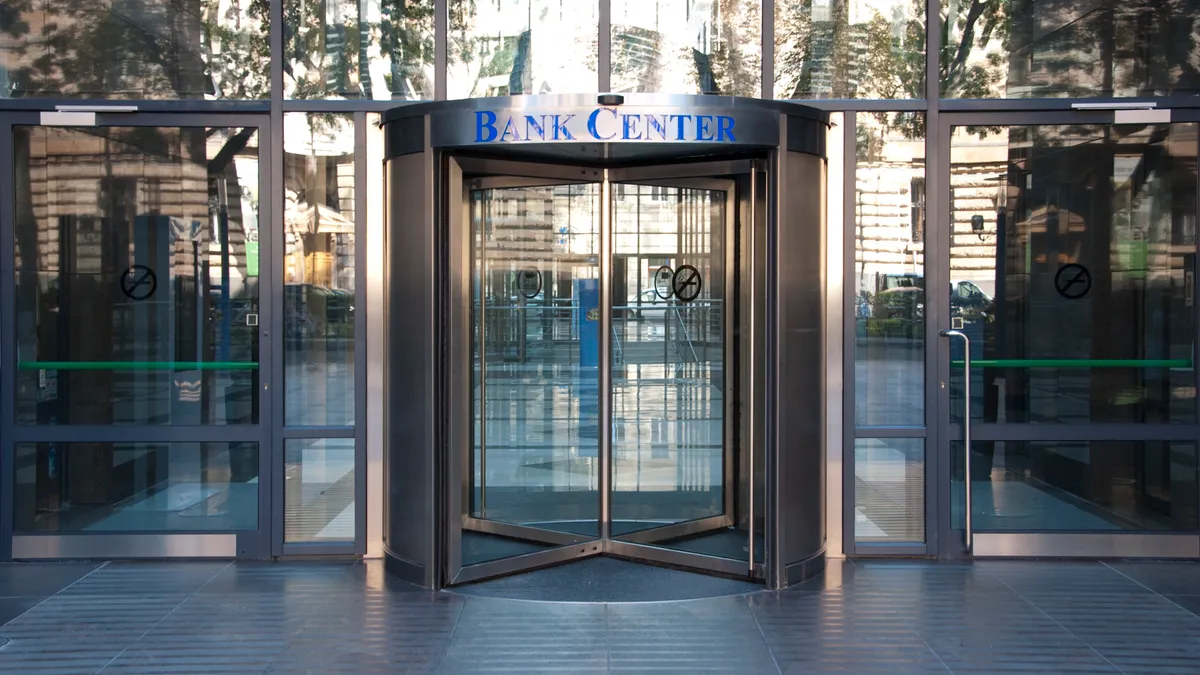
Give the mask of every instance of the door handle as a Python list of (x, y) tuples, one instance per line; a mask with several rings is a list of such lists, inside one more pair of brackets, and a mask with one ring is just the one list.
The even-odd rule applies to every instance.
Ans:
[(940, 330), (940, 336), (948, 338), (958, 338), (962, 340), (964, 347), (964, 420), (963, 424), (964, 460), (965, 515), (964, 526), (965, 550), (967, 554), (971, 554), (973, 545), (972, 510), (971, 457), (971, 364), (970, 339), (964, 332), (954, 329)]

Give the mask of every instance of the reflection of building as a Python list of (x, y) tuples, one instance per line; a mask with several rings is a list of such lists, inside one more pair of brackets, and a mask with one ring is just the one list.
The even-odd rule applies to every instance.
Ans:
[[(21, 338), (29, 362), (109, 361), (117, 356), (141, 362), (204, 361), (206, 354), (231, 356), (224, 319), (258, 311), (252, 307), (239, 310), (236, 304), (257, 295), (257, 254), (247, 237), (257, 232), (256, 195), (244, 188), (257, 185), (257, 147), (252, 134), (241, 130), (170, 129), (119, 127), (92, 134), (69, 129), (29, 128), (20, 135), (17, 171), (30, 187), (18, 211), (37, 226), (23, 227), (15, 255), (20, 274), (18, 314), (30, 318), (54, 315), (55, 321), (38, 319)], [(24, 370), (21, 383), (38, 389), (39, 408), (23, 407), (20, 417), (94, 423), (100, 420), (129, 421), (158, 416), (227, 415), (229, 410), (188, 411), (171, 408), (170, 398), (152, 402), (132, 394), (140, 388), (168, 381), (170, 372), (104, 374), (44, 367)], [(73, 389), (74, 402), (89, 401), (70, 412), (57, 409), (50, 403), (64, 398)], [(85, 338), (96, 326), (105, 326), (99, 337)]]
[(286, 153), (285, 230), (285, 278), (289, 281), (348, 291), (354, 291), (354, 176), (352, 136), (347, 134), (345, 118), (333, 115), (312, 117), (294, 115), (288, 117), (288, 131), (285, 135)]
[(717, 38), (713, 24), (716, 8), (713, 0), (655, 0), (644, 2), (621, 3), (622, 14), (613, 18), (613, 91), (651, 91), (676, 88), (679, 78), (695, 81), (702, 91), (719, 91), (713, 77), (711, 58)]
[[(5, 25), (5, 39), (0, 41), (1, 96), (17, 98), (58, 94), (83, 97), (104, 96), (129, 99), (180, 98), (206, 98), (221, 90), (253, 92), (263, 86), (266, 72), (255, 73), (253, 68), (224, 72), (210, 67), (219, 54), (247, 50), (254, 36), (262, 34), (263, 26), (252, 7), (256, 0), (194, 0), (136, 3), (124, 8), (121, 3), (63, 0), (59, 2), (35, 2)], [(220, 32), (211, 29), (218, 13), (227, 23)], [(145, 51), (145, 44), (155, 44), (155, 52)], [(155, 55), (170, 54), (168, 60)]]
[[(924, 276), (924, 236), (926, 212), (924, 181), (925, 151), (923, 138), (904, 140), (901, 136), (880, 144), (874, 140), (868, 140), (856, 173), (855, 202), (856, 277), (859, 291), (874, 294), (887, 288), (886, 279), (890, 277), (909, 277), (920, 278)], [(867, 125), (867, 139), (876, 139), (882, 132), (877, 125)]]
[(463, 27), (453, 52), (454, 59), (449, 65), (449, 86), (452, 97), (489, 96), (572, 92), (579, 89), (579, 82), (594, 79), (596, 66), (595, 59), (584, 56), (563, 57), (595, 51), (597, 18), (594, 8), (562, 0), (493, 0), (472, 5), (475, 12), (462, 12)]

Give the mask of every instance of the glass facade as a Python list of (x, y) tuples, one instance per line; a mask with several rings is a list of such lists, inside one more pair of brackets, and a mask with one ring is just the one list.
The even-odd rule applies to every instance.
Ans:
[(259, 357), (260, 269), (257, 244), (259, 185), (258, 129), (215, 127), (107, 127), (95, 130), (30, 126), (14, 126), (15, 240), (17, 342), (16, 422), (31, 425), (238, 425), (259, 422)]
[(0, 98), (58, 97), (100, 99), (266, 99), (270, 97), (270, 0), (158, 0), (98, 2), (94, 0), (2, 0), (0, 10)]
[[(1196, 444), (1188, 442), (1120, 441), (1095, 442), (1007, 441), (972, 444), (972, 515), (978, 532), (1073, 532), (1096, 533), (1129, 532), (1169, 532), (1196, 533), (1200, 525), (1197, 512), (1198, 470)], [(965, 510), (962, 461), (955, 466), (953, 515), (961, 524)], [(961, 456), (962, 442), (950, 444), (953, 456)]]
[(855, 376), (856, 383), (855, 422), (860, 426), (921, 426), (924, 422), (925, 281), (925, 152), (923, 115), (917, 113), (858, 115), (854, 196), (854, 236)]
[(621, 92), (651, 92), (693, 94), (699, 93), (758, 97), (761, 91), (762, 43), (761, 0), (611, 0), (611, 90)]
[(353, 542), (356, 537), (356, 522), (355, 503), (356, 496), (355, 475), (356, 458), (354, 438), (340, 439), (288, 439), (285, 443), (285, 491), (284, 541), (290, 543), (310, 543)]
[(925, 2), (921, 0), (776, 0), (774, 4), (774, 90), (777, 98), (805, 99), (925, 99)]
[(952, 320), (973, 338), (975, 404), (971, 414), (984, 422), (1003, 424), (1192, 424), (1196, 422), (1196, 383), (1192, 360), (1197, 331), (1188, 284), (1194, 283), (1198, 126), (1186, 123), (1122, 129), (1105, 125), (1012, 126), (978, 130), (956, 126), (951, 143), (951, 206), (950, 259)]
[(294, 99), (420, 100), (434, 98), (435, 0), (410, 0), (399, 2), (388, 0), (284, 0), (285, 48), (288, 57), (283, 67), (284, 97)]
[[(789, 0), (0, 0), (0, 149), (12, 148), (2, 208), (0, 448), (15, 472), (0, 492), (15, 507), (1, 534), (258, 532), (269, 555), (365, 552), (368, 433), (370, 346), (385, 354), (382, 330), (368, 331), (371, 242), (384, 242), (380, 111), (404, 102), (512, 95), (610, 92), (728, 95), (809, 101), (835, 115), (830, 167), (830, 259), (842, 275), (832, 336), (842, 335), (840, 443), (844, 553), (945, 554), (965, 523), (964, 434), (972, 422), (973, 519), (984, 533), (1197, 533), (1196, 449), (1200, 426), (1196, 357), (1197, 159), (1200, 154), (1200, 1)], [(595, 524), (596, 368), (581, 363), (560, 372), (513, 369), (513, 353), (536, 362), (544, 338), (580, 341), (579, 303), (598, 276), (595, 184), (479, 191), (475, 270), (478, 377), (494, 383), (477, 395), (476, 490), (464, 515), (529, 527), (518, 486), (545, 486), (563, 520)], [(719, 513), (707, 489), (728, 480), (715, 457), (723, 435), (723, 339), (740, 316), (716, 283), (685, 310), (663, 303), (653, 288), (656, 267), (692, 264), (709, 280), (722, 276), (726, 203), (709, 190), (630, 184), (614, 191), (613, 348), (686, 359), (688, 370), (664, 390), (653, 360), (614, 368), (614, 507), (670, 523)], [(528, 219), (533, 203), (569, 225), (539, 223), (541, 239), (565, 238), (558, 256), (539, 261), (540, 296), (517, 293), (517, 261), (499, 247), (517, 236), (483, 221)], [(100, 113), (94, 124), (43, 126), (37, 112), (78, 104), (126, 106)], [(525, 457), (504, 450), (535, 417), (550, 429)], [(627, 465), (658, 465), (654, 486), (626, 484)], [(688, 457), (662, 455), (662, 437), (687, 438)], [(682, 212), (693, 232), (646, 225)], [(1118, 117), (1112, 102), (1155, 108), (1154, 115)], [(970, 338), (971, 371), (962, 340), (938, 337), (947, 328)]]
[(446, 85), (449, 99), (495, 96), (592, 91), (597, 81), (598, 0), (498, 0), (483, 2), (472, 0), (448, 0), (448, 20)]
[(1196, 19), (1200, 4), (1192, 0), (1161, 0), (1046, 2), (1015, 0), (1011, 2), (964, 2), (957, 0), (940, 0), (942, 59), (939, 70), (941, 95), (946, 98), (1146, 97), (1196, 94), (1200, 89), (1200, 72), (1192, 55), (1200, 39), (1200, 26)]
[(79, 443), (16, 444), (15, 451), (16, 478), (14, 529), (16, 533), (78, 533), (200, 531), (245, 531), (258, 529), (258, 447), (252, 443)]
[(352, 116), (329, 113), (290, 113), (284, 116), (285, 183), (284, 228), (284, 335), (285, 417), (287, 425), (322, 426), (354, 426), (355, 296), (356, 283), (354, 126)]

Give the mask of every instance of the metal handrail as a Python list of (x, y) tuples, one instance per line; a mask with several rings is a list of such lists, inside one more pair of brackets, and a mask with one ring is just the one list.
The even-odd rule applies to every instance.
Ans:
[(941, 330), (940, 335), (947, 338), (954, 337), (961, 338), (964, 344), (964, 356), (962, 361), (964, 370), (964, 414), (963, 431), (965, 448), (964, 453), (965, 520), (965, 550), (967, 554), (971, 554), (973, 546), (972, 511), (971, 444), (971, 366), (970, 339), (964, 332), (957, 330)]
[(680, 330), (693, 357), (693, 361), (698, 363), (700, 361), (693, 342), (689, 334), (685, 323), (679, 310), (679, 305), (671, 305), (680, 327)]

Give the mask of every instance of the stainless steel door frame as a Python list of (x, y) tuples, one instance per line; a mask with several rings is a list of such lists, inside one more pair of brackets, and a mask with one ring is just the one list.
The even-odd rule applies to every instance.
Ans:
[[(0, 303), (0, 430), (0, 560), (37, 557), (116, 558), (180, 556), (185, 557), (262, 558), (270, 555), (276, 530), (274, 497), (282, 482), (282, 459), (271, 439), (275, 408), (269, 387), (276, 373), (270, 332), (276, 315), (273, 302), (277, 285), (281, 294), (282, 282), (273, 263), (276, 209), (281, 207), (268, 199), (259, 202), (259, 279), (264, 279), (258, 297), (258, 422), (235, 426), (106, 426), (80, 425), (40, 426), (15, 424), (17, 354), (14, 301)], [(256, 443), (258, 452), (257, 530), (209, 532), (16, 533), (14, 526), (15, 451), (18, 444), (51, 442), (178, 443), (185, 442)], [(266, 193), (270, 179), (271, 140), (267, 114), (239, 113), (200, 113), (104, 112), (105, 103), (98, 103), (94, 126), (52, 126), (69, 129), (101, 129), (115, 127), (188, 128), (192, 127), (253, 128), (258, 146), (257, 178), (259, 190)], [(15, 196), (14, 127), (41, 127), (43, 120), (39, 112), (11, 112), (0, 117), (0, 201), (8, 206), (0, 211), (0, 269), (11, 270), (15, 254)], [(15, 299), (15, 274), (0, 275), (0, 298)]]
[[(734, 448), (738, 440), (736, 394), (741, 366), (733, 357), (736, 330), (731, 305), (741, 300), (737, 272), (748, 264), (745, 252), (739, 257), (739, 209), (750, 194), (740, 195), (734, 177), (753, 175), (751, 161), (701, 163), (601, 170), (569, 165), (552, 165), (446, 155), (445, 159), (447, 183), (445, 212), (448, 270), (443, 285), (446, 291), (447, 379), (446, 386), (448, 421), (441, 483), (446, 491), (442, 502), (445, 558), (440, 566), (447, 586), (534, 569), (603, 553), (729, 575), (763, 577), (763, 564), (755, 561), (754, 540), (748, 540), (748, 561), (729, 559), (654, 546), (652, 540), (735, 525), (736, 506)], [(600, 184), (600, 439), (600, 536), (595, 538), (476, 518), (468, 515), (474, 462), (472, 368), (472, 232), (470, 198), (471, 190), (578, 184)], [(724, 379), (724, 513), (719, 516), (658, 527), (616, 539), (611, 536), (612, 392), (612, 311), (613, 204), (612, 184), (631, 183), (723, 191), (725, 195), (725, 251), (724, 268), (726, 304), (723, 332), (726, 375)], [(464, 528), (540, 542), (557, 548), (464, 566), (462, 535)]]

